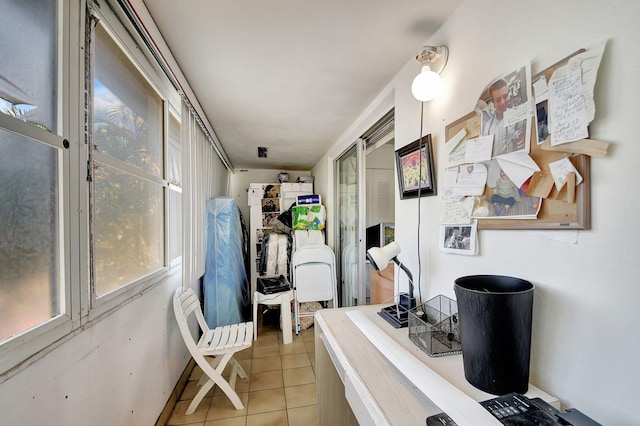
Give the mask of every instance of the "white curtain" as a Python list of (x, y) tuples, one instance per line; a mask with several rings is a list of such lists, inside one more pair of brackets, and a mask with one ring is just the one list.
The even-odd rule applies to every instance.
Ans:
[(183, 208), (183, 286), (195, 287), (198, 280), (204, 273), (205, 263), (205, 215), (206, 201), (213, 196), (226, 195), (229, 177), (229, 172), (206, 136), (196, 118), (183, 101), (181, 127), (182, 158)]

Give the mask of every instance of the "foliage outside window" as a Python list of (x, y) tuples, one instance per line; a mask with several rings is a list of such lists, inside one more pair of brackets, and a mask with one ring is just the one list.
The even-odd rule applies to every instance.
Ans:
[(164, 234), (163, 131), (163, 101), (102, 27), (98, 26), (95, 33), (95, 73), (93, 93), (93, 129), (91, 154), (93, 161), (92, 213), (93, 227), (93, 256), (95, 291), (96, 296), (102, 296), (164, 267)]

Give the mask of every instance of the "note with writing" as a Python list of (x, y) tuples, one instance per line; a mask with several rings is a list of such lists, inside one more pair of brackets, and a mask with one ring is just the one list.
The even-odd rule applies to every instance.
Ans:
[(589, 123), (594, 119), (595, 113), (594, 90), (597, 73), (605, 47), (605, 43), (601, 43), (601, 44), (577, 55), (573, 57), (569, 60), (569, 66), (572, 67), (578, 66), (581, 68), (583, 93), (587, 114), (587, 122)]
[(564, 186), (567, 174), (571, 172), (575, 173), (576, 177), (576, 186), (582, 182), (582, 176), (580, 175), (575, 167), (567, 157), (562, 159), (554, 162), (549, 163), (549, 168), (553, 177), (556, 187), (559, 190)]
[(465, 162), (466, 144), (466, 138), (467, 134), (465, 129), (463, 128), (455, 135), (445, 144), (445, 148), (448, 155), (448, 162), (450, 166), (458, 165)]
[(493, 141), (494, 135), (489, 135), (467, 140), (465, 154), (465, 163), (472, 163), (491, 160), (493, 145)]
[(533, 115), (535, 104), (533, 100), (530, 102), (526, 102), (522, 104), (515, 107), (509, 108), (504, 111), (503, 120), (504, 126), (510, 126), (527, 119), (528, 118)]
[(474, 164), (461, 165), (457, 174), (455, 186), (453, 190), (453, 196), (455, 197), (471, 195), (480, 195), (484, 192), (488, 174), (486, 166), (481, 163), (476, 163)]
[(441, 197), (443, 201), (448, 201), (454, 199), (459, 199), (462, 197), (454, 197), (454, 191), (457, 179), (458, 167), (451, 167), (445, 169), (443, 177), (441, 186), (442, 188), (441, 193)]
[(471, 212), (474, 202), (473, 198), (467, 197), (460, 201), (451, 201), (443, 203), (440, 222), (442, 224), (467, 224), (471, 223)]
[(551, 137), (551, 144), (555, 146), (563, 143), (575, 141), (588, 137), (586, 107), (582, 87), (581, 67), (578, 67), (567, 73), (566, 70), (558, 69), (552, 76), (548, 85), (549, 122)]

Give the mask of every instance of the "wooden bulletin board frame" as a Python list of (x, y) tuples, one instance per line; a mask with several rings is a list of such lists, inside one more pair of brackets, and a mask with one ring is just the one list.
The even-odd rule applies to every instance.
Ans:
[[(537, 143), (537, 134), (535, 120), (532, 120), (530, 157), (536, 162), (543, 172), (549, 172), (548, 163), (568, 157), (583, 178), (583, 182), (575, 187), (575, 201), (571, 204), (561, 197), (555, 199), (558, 193), (555, 187), (549, 197), (543, 200), (537, 219), (478, 219), (478, 229), (491, 229), (524, 230), (528, 229), (547, 230), (572, 229), (585, 230), (591, 229), (591, 212), (590, 157), (584, 154), (574, 155), (564, 152), (543, 150)], [(445, 127), (445, 137), (447, 141), (465, 127), (468, 139), (480, 136), (480, 115), (475, 112), (471, 112)], [(580, 50), (532, 77), (532, 82), (537, 80), (541, 75), (545, 75), (548, 81), (554, 70), (566, 64), (570, 58), (584, 51)]]

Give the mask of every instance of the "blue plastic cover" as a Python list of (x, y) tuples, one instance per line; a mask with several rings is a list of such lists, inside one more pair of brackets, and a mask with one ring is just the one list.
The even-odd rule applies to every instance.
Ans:
[(204, 279), (204, 314), (206, 321), (210, 328), (243, 322), (243, 308), (248, 297), (247, 284), (247, 277), (244, 265), (242, 245), (242, 228), (238, 209), (232, 197), (217, 197), (208, 200), (206, 206), (206, 261)]

